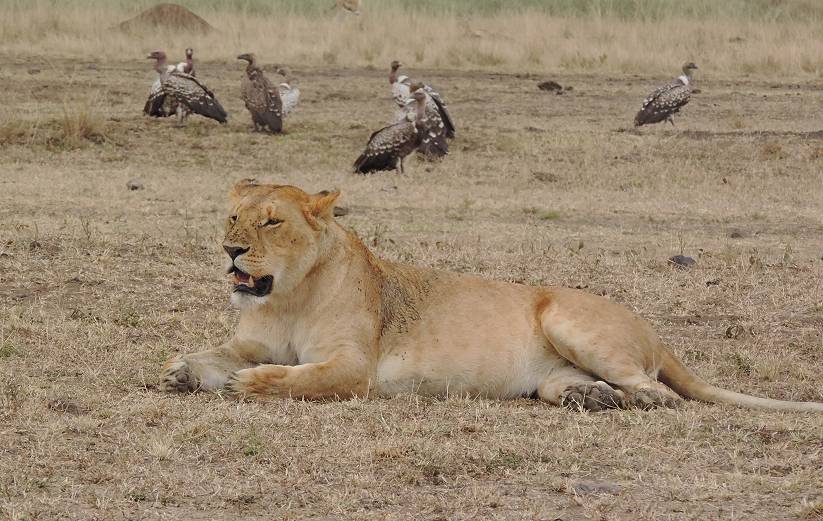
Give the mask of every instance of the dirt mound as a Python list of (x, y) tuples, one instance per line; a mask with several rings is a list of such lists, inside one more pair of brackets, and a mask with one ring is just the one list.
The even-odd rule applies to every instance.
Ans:
[(156, 28), (180, 31), (208, 33), (215, 29), (203, 19), (185, 7), (176, 4), (164, 3), (155, 5), (136, 16), (119, 24), (120, 30), (128, 32), (149, 28)]

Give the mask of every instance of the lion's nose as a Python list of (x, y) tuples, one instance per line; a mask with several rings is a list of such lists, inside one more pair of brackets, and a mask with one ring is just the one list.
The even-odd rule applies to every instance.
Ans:
[(224, 245), (224, 249), (233, 261), (239, 256), (249, 251), (249, 248), (245, 248), (229, 245)]

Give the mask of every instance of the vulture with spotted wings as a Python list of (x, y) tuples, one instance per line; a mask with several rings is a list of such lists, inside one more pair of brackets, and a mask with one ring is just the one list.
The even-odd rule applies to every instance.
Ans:
[(161, 79), (163, 75), (159, 69), (163, 68), (170, 72), (175, 70), (175, 66), (166, 64), (165, 55), (157, 59), (156, 69), (158, 70), (158, 77), (153, 83), (150, 89), (148, 98), (144, 106), (143, 113), (152, 117), (166, 117), (174, 115), (177, 109), (177, 105), (171, 98), (166, 96), (162, 88)]
[(411, 94), (416, 103), (414, 119), (409, 118), (376, 131), (371, 135), (364, 151), (353, 164), (354, 172), (364, 174), (377, 171), (388, 170), (395, 170), (399, 173), (403, 173), (403, 159), (420, 146), (425, 129), (426, 95), (422, 89)]
[[(413, 101), (410, 97), (412, 90), (412, 82), (406, 75), (398, 75), (398, 69), (404, 65), (395, 59), (390, 65), (389, 82), (392, 88), (392, 95), (395, 102), (400, 108), (396, 114), (395, 119), (398, 120), (405, 118), (408, 112), (408, 106), (413, 105)], [(455, 127), (452, 119), (449, 113), (445, 102), (442, 97), (434, 88), (427, 84), (421, 83), (423, 87), (430, 99), (428, 104), (433, 105), (438, 112), (445, 128), (446, 138), (453, 139), (455, 136)]]
[(689, 102), (692, 90), (692, 71), (699, 68), (693, 63), (689, 62), (683, 65), (682, 70), (683, 74), (671, 83), (658, 88), (645, 98), (641, 108), (635, 117), (634, 125), (639, 126), (667, 121), (674, 125), (673, 115), (677, 113)]
[(265, 75), (261, 67), (257, 65), (256, 56), (250, 53), (238, 55), (237, 59), (247, 61), (247, 66), (241, 82), (241, 95), (246, 107), (251, 114), (255, 131), (267, 131), (271, 133), (278, 133), (282, 132), (283, 105), (279, 88), (273, 85)]
[[(441, 115), (440, 108), (422, 82), (415, 82), (410, 85), (410, 89), (412, 93), (419, 91), (423, 92), (426, 99), (424, 118), (420, 128), (422, 132), (421, 141), (416, 151), (427, 159), (436, 159), (444, 156), (448, 154), (448, 143), (447, 138), (449, 135), (448, 128)], [(415, 100), (412, 96), (408, 105), (414, 104)], [(410, 110), (407, 114), (407, 118), (413, 117)]]
[(147, 114), (152, 115), (161, 111), (164, 104), (169, 101), (178, 117), (178, 125), (184, 125), (190, 112), (224, 123), (227, 121), (227, 114), (215, 97), (214, 93), (195, 77), (180, 71), (174, 66), (167, 65), (167, 59), (165, 53), (161, 51), (154, 51), (146, 57), (155, 60), (155, 69), (159, 75), (160, 88), (154, 96), (150, 96), (144, 109)]

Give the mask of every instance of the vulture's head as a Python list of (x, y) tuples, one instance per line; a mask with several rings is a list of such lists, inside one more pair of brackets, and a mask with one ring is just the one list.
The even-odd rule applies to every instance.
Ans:
[(252, 65), (256, 63), (256, 56), (252, 53), (245, 53), (237, 56), (237, 59), (246, 61), (250, 64)]
[(152, 52), (145, 57), (148, 59), (153, 59), (157, 61), (158, 63), (166, 61), (166, 54), (162, 51), (154, 51)]
[(393, 60), (390, 65), (392, 71), (397, 71), (403, 64), (400, 62), (396, 60)]
[(419, 81), (415, 81), (410, 84), (409, 89), (411, 93), (413, 93), (419, 90), (423, 90), (424, 89), (424, 85), (423, 83)]
[(682, 69), (685, 74), (689, 74), (691, 71), (699, 69), (698, 68), (698, 66), (693, 62), (687, 62), (683, 65)]
[(425, 103), (426, 99), (426, 95), (425, 91), (421, 88), (418, 89), (413, 91), (411, 95), (413, 99), (419, 103)]
[(186, 59), (190, 59), (189, 60), (193, 59), (193, 49), (191, 48), (187, 48), (185, 51), (185, 52)]

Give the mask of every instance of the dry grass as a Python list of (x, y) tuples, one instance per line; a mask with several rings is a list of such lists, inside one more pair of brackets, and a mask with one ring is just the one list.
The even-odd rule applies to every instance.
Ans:
[[(167, 49), (173, 57), (192, 45), (201, 61), (232, 61), (239, 52), (252, 51), (271, 61), (329, 66), (383, 67), (396, 57), (415, 67), (528, 72), (575, 72), (672, 74), (685, 59), (699, 62), (701, 73), (712, 77), (745, 75), (819, 77), (823, 68), (823, 38), (819, 30), (823, 7), (801, 0), (787, 0), (778, 5), (764, 1), (758, 3), (693, 1), (694, 9), (681, 9), (682, 2), (639, 0), (620, 2), (560, 2), (512, 2), (510, 8), (448, 7), (444, 2), (413, 12), (397, 2), (386, 1), (367, 3), (361, 16), (337, 16), (323, 10), (333, 2), (290, 3), (284, 0), (271, 5), (249, 1), (244, 8), (224, 1), (191, 1), (186, 4), (219, 31), (206, 35), (198, 32), (150, 30), (124, 33), (115, 27), (152, 3), (147, 1), (125, 4), (84, 1), (55, 3), (49, 0), (26, 1), (0, 4), (0, 52), (21, 59), (41, 58), (41, 52), (51, 60), (62, 58), (105, 60), (142, 57), (148, 50)], [(88, 16), (90, 3), (94, 5), (94, 16)]]
[[(741, 391), (788, 399), (823, 400), (819, 376), (823, 370), (823, 193), (820, 188), (822, 93), (801, 69), (779, 79), (705, 80), (677, 126), (627, 130), (638, 102), (654, 83), (612, 70), (551, 76), (574, 89), (559, 97), (536, 89), (537, 77), (438, 70), (412, 70), (445, 92), (459, 127), (451, 155), (439, 165), (408, 160), (408, 174), (356, 177), (347, 171), (372, 129), (386, 122), (392, 111), (383, 71), (292, 64), (305, 97), (282, 137), (254, 135), (237, 93), (241, 64), (209, 61), (198, 71), (232, 116), (227, 126), (196, 119), (185, 129), (139, 116), (152, 75), (141, 59), (102, 59), (84, 54), (111, 42), (113, 55), (126, 48), (126, 39), (69, 33), (64, 46), (53, 46), (59, 35), (46, 35), (40, 58), (11, 62), (0, 71), (3, 93), (0, 181), (0, 519), (590, 519), (594, 520), (819, 519), (823, 500), (823, 417), (759, 412), (691, 403), (678, 410), (577, 414), (534, 401), (440, 400), (412, 396), (338, 403), (234, 403), (215, 395), (165, 396), (155, 391), (160, 363), (170, 355), (211, 347), (231, 335), (237, 314), (228, 307), (219, 240), (227, 190), (236, 179), (250, 176), (298, 185), (310, 190), (340, 188), (350, 213), (341, 219), (383, 257), (528, 284), (577, 286), (623, 303), (649, 319), (680, 357), (712, 382)], [(672, 270), (665, 259), (680, 252), (698, 259), (691, 271)], [(51, 147), (45, 137), (62, 133), (83, 146)], [(140, 177), (146, 189), (128, 192), (125, 181)], [(80, 60), (58, 61), (57, 53), (83, 55)], [(343, 49), (339, 63), (361, 60)], [(658, 57), (648, 56), (641, 68), (654, 69)], [(438, 55), (426, 53), (420, 63), (437, 64)], [(34, 60), (41, 73), (28, 74)]]
[(105, 131), (105, 123), (102, 117), (89, 104), (75, 105), (70, 106), (64, 103), (61, 114), (53, 118), (43, 119), (9, 119), (0, 125), (0, 146), (23, 145), (34, 147), (40, 145), (52, 150), (76, 149), (92, 144), (101, 144), (106, 140)]

